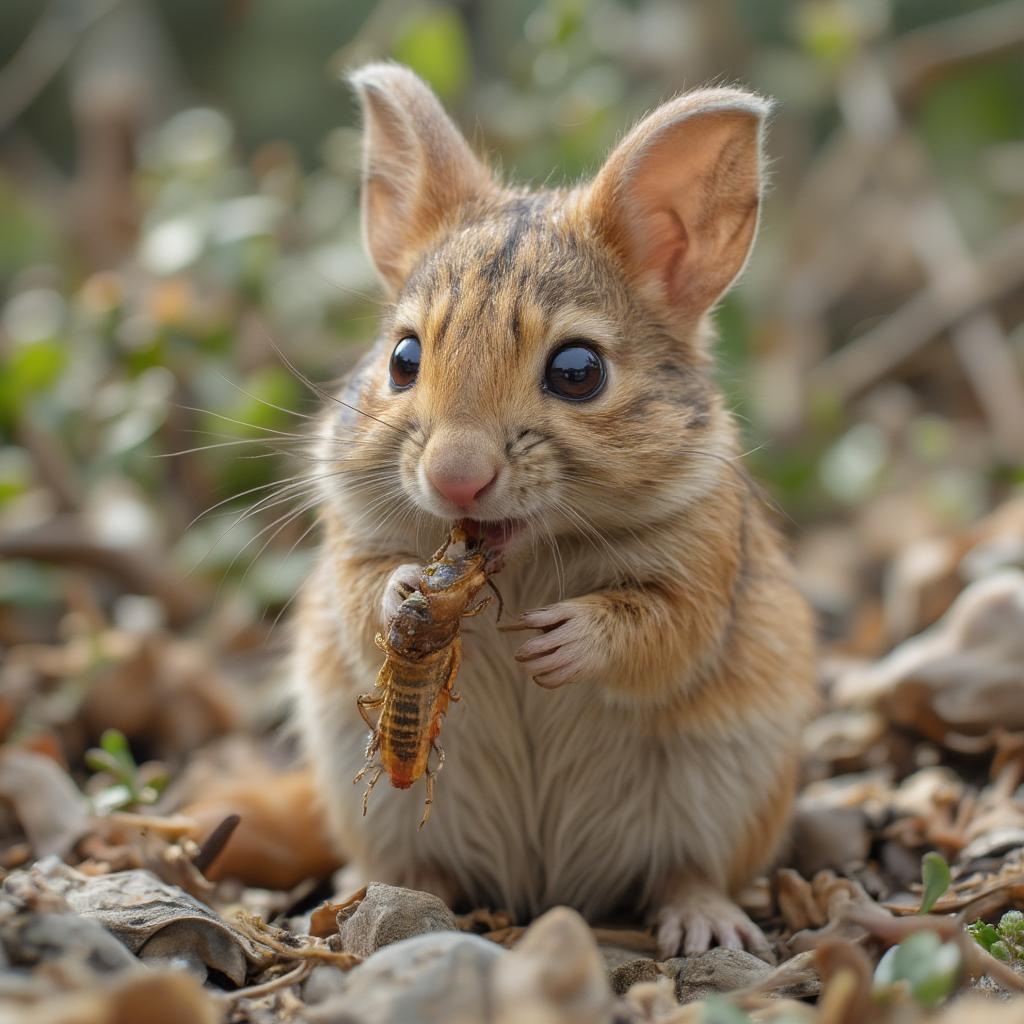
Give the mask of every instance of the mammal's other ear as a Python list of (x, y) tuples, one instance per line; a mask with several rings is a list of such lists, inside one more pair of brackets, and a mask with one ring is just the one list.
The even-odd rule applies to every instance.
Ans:
[(348, 77), (361, 102), (364, 119), (364, 144), (362, 202), (364, 236), (369, 254), (391, 291), (398, 290), (429, 241), (463, 204), (494, 188), (490, 173), (477, 159), (428, 86), (408, 69), (395, 64), (375, 63), (355, 71)]
[(743, 268), (756, 231), (761, 191), (761, 139), (764, 119), (770, 108), (768, 101), (737, 89), (707, 89), (683, 95), (661, 106), (637, 125), (611, 154), (586, 193), (585, 208), (598, 233), (620, 253), (632, 278), (660, 313), (672, 320), (689, 320), (702, 314), (719, 298)]

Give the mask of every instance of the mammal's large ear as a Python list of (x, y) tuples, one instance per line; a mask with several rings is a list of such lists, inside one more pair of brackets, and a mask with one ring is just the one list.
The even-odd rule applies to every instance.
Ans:
[(494, 188), (490, 173), (474, 155), (427, 85), (408, 69), (394, 64), (378, 63), (365, 66), (350, 75), (350, 81), (360, 97), (364, 118), (363, 194), (362, 199), (364, 235), (369, 254), (390, 289), (397, 291), (427, 244), (462, 205)]
[(734, 89), (708, 89), (680, 96), (658, 108), (635, 127), (612, 153), (585, 194), (585, 211), (598, 232), (621, 255), (632, 278), (660, 312), (672, 320), (690, 320), (708, 309), (742, 270), (756, 232), (761, 188), (761, 135), (769, 103), (760, 97)]

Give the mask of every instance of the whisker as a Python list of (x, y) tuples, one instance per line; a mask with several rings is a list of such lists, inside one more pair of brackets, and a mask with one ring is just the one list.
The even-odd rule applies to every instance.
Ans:
[(392, 423), (366, 412), (354, 405), (348, 403), (327, 391), (304, 374), (293, 364), (272, 338), (268, 334), (267, 339), (285, 365), (298, 379), (315, 393), (325, 399), (377, 422), (391, 429), (404, 436), (406, 431)]
[(261, 425), (249, 423), (214, 411), (177, 403), (171, 403), (177, 408), (197, 413), (203, 415), (209, 415), (248, 429), (261, 430), (278, 436), (309, 441), (309, 436), (280, 430)]
[(290, 416), (296, 416), (311, 421), (317, 421), (319, 417), (299, 412), (295, 410), (290, 410), (274, 403), (258, 397), (231, 380), (223, 374), (215, 371), (217, 375), (229, 385), (245, 396), (263, 405), (284, 413)]
[(305, 480), (309, 478), (304, 474), (297, 474), (291, 477), (280, 480), (275, 480), (253, 487), (241, 492), (222, 499), (196, 515), (186, 526), (185, 530), (189, 529), (216, 509), (254, 493), (274, 487), (278, 487), (300, 479)]
[[(296, 589), (277, 613), (268, 632), (268, 640), (273, 635), (281, 620), (298, 596), (300, 591)], [(319, 517), (313, 519), (313, 521), (292, 545), (287, 553), (285, 557), (287, 558), (294, 554), (296, 549), (320, 523)]]
[[(319, 498), (315, 497), (301, 506), (275, 521), (271, 526), (280, 523), (270, 535), (254, 556), (250, 560), (239, 581), (239, 585), (243, 584), (247, 578), (252, 568), (270, 545), (283, 530), (302, 515), (314, 508), (319, 503)], [(225, 577), (229, 574), (238, 558), (248, 547), (253, 541), (249, 541), (241, 550), (229, 566)], [(263, 531), (253, 539), (257, 539)]]

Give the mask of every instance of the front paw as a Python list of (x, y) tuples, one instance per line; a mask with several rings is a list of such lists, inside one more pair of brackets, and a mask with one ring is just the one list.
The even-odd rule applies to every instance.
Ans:
[(577, 600), (563, 602), (525, 613), (505, 628), (509, 630), (541, 630), (542, 634), (522, 644), (514, 658), (523, 665), (538, 685), (547, 688), (555, 688), (568, 683), (592, 680), (606, 668), (603, 646), (597, 633), (598, 625), (592, 604)]
[(703, 952), (715, 946), (738, 950), (746, 948), (766, 962), (774, 963), (774, 955), (762, 931), (736, 904), (722, 893), (709, 887), (687, 886), (658, 910), (656, 915), (657, 935), (660, 955), (666, 959), (678, 956), (680, 951), (687, 956)]
[(406, 563), (397, 567), (388, 579), (383, 592), (380, 609), (381, 621), (385, 627), (391, 622), (405, 598), (418, 588), (423, 567), (415, 563)]

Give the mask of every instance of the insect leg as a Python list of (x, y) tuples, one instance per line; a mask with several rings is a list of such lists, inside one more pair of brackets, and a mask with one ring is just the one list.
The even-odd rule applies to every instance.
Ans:
[(451, 656), (447, 678), (445, 682), (445, 688), (452, 702), (459, 702), (462, 698), (461, 694), (453, 690), (453, 686), (461, 665), (461, 642), (458, 638), (452, 643)]
[(423, 815), (417, 829), (422, 829), (426, 824), (429, 819), (434, 795), (434, 782), (436, 773), (428, 770), (425, 775), (426, 796), (424, 806)]
[(382, 707), (385, 701), (384, 696), (378, 696), (371, 694), (362, 694), (357, 697), (357, 708), (361, 716), (368, 727), (372, 732), (377, 732), (377, 724), (369, 719), (367, 712), (368, 709), (376, 709)]
[(363, 795), (362, 802), (362, 813), (364, 817), (367, 812), (369, 798), (372, 790), (382, 774), (384, 770), (383, 766), (367, 763), (360, 771), (353, 781), (358, 782), (365, 774), (368, 770), (373, 769), (373, 773), (370, 778), (368, 785)]
[(435, 740), (432, 744), (432, 749), (438, 754), (438, 763), (432, 774), (435, 775), (439, 773), (443, 768), (445, 763), (445, 753), (443, 748)]
[(468, 609), (462, 613), (464, 617), (472, 617), (477, 615), (484, 611), (493, 601), (493, 597), (487, 596), (481, 600), (478, 604), (473, 607)]
[(504, 604), (502, 596), (498, 588), (491, 578), (486, 579), (486, 585), (492, 590), (498, 601), (498, 609), (496, 617), (496, 621), (500, 621), (502, 615), (504, 611)]

